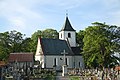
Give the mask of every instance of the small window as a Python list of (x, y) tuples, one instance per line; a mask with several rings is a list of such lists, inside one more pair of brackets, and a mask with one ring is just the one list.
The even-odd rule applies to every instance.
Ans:
[(68, 38), (71, 38), (71, 33), (68, 33)]
[(67, 66), (67, 58), (65, 58), (65, 63)]
[(62, 39), (62, 35), (61, 33), (61, 37)]
[(80, 61), (79, 63), (79, 67), (81, 67)]
[(73, 64), (73, 65), (75, 69), (75, 61)]

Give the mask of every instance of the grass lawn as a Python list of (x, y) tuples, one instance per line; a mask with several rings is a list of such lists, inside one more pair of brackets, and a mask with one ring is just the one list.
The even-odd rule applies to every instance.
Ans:
[(70, 76), (70, 80), (79, 80), (81, 79), (77, 76)]

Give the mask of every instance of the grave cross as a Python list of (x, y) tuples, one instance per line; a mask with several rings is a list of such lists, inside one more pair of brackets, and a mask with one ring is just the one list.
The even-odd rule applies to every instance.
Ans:
[(61, 54), (65, 55), (64, 56), (64, 65), (66, 65), (65, 62), (66, 64), (65, 54), (69, 54), (66, 52), (65, 53), (65, 49)]

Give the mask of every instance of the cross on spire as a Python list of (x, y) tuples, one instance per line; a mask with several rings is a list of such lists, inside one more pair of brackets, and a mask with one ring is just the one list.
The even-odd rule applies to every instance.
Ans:
[(68, 10), (66, 10), (66, 17), (68, 17)]

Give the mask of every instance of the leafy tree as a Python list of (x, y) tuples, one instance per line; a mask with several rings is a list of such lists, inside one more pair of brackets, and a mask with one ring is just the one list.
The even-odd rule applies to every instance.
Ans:
[(10, 52), (10, 48), (9, 50), (10, 46), (8, 43), (9, 43), (9, 32), (4, 32), (6, 33), (0, 33), (0, 60), (6, 60), (9, 52)]
[(117, 26), (110, 26), (103, 23), (100, 23), (96, 22), (91, 24), (93, 24), (93, 26), (89, 26), (89, 27), (85, 29), (85, 33), (83, 41), (84, 42), (83, 53), (84, 58), (85, 62), (88, 67), (100, 67), (98, 66), (106, 67), (117, 64), (116, 61), (117, 63), (117, 61), (113, 55), (117, 52), (120, 52), (118, 51), (120, 44), (119, 45), (120, 38), (120, 34), (119, 36), (118, 30), (119, 30)]
[(80, 30), (77, 34), (76, 38), (77, 37), (76, 39), (78, 40), (76, 40), (78, 45), (78, 47), (79, 45), (82, 49), (84, 44), (83, 42), (84, 34), (84, 30)]
[(58, 38), (58, 32), (56, 30), (52, 29), (47, 29), (43, 31), (42, 30), (42, 34), (41, 37), (46, 38)]
[(18, 52), (22, 52), (21, 48), (22, 40), (23, 42), (23, 37), (24, 35), (19, 32), (18, 32), (14, 30), (9, 32), (0, 33), (0, 60), (6, 60), (10, 52), (11, 53)]
[(31, 38), (25, 38), (22, 42), (21, 47), (21, 51), (24, 52), (33, 52), (33, 45), (32, 47), (33, 40), (32, 42)]
[(11, 52), (14, 52), (12, 53), (17, 52), (21, 52), (21, 46), (22, 42), (24, 39), (23, 40), (24, 35), (21, 33), (14, 30), (12, 31), (10, 31), (9, 36), (9, 44), (11, 48)]
[(7, 59), (8, 55), (8, 49), (2, 46), (0, 46), (0, 52), (1, 50), (0, 55), (0, 61), (5, 60)]

